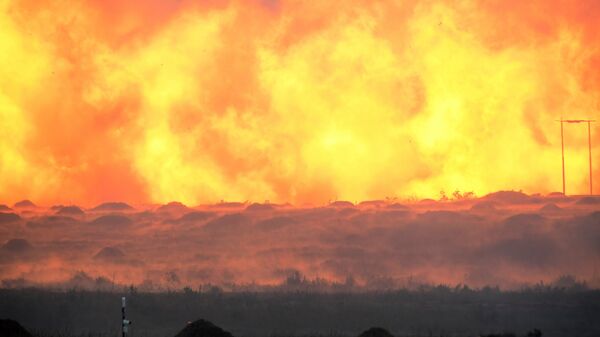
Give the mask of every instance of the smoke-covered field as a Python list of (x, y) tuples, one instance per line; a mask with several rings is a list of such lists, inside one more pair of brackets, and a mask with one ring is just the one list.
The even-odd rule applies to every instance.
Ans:
[(321, 207), (266, 204), (228, 203), (190, 207), (180, 204), (131, 206), (123, 203), (107, 203), (88, 209), (71, 206), (40, 207), (27, 202), (4, 207), (0, 215), (0, 280), (0, 317), (14, 318), (39, 336), (113, 336), (119, 333), (120, 296), (128, 296), (130, 318), (135, 322), (132, 336), (173, 336), (189, 321), (205, 317), (238, 336), (353, 336), (372, 326), (383, 326), (398, 336), (470, 336), (510, 331), (520, 336), (537, 327), (547, 336), (597, 336), (600, 332), (600, 303), (598, 262), (600, 257), (600, 198), (532, 195), (515, 192), (498, 192), (479, 198), (457, 194), (452, 199), (411, 201), (383, 200), (355, 204), (339, 201)]
[(600, 286), (600, 199), (592, 197), (532, 196), (516, 192), (499, 192), (480, 198), (470, 198), (457, 195), (457, 200), (398, 202), (392, 200), (364, 202), (357, 205), (339, 201), (323, 207), (293, 207), (289, 205), (232, 203), (188, 207), (178, 203), (133, 207), (120, 203), (108, 203), (88, 210), (72, 206), (38, 207), (25, 202), (7, 207), (0, 215), (0, 277), (4, 289), (38, 286), (56, 289), (72, 289), (113, 290), (122, 286), (132, 285), (143, 291), (159, 291), (216, 286), (226, 291), (268, 291), (274, 288), (292, 290), (314, 290), (323, 292), (384, 290), (401, 288), (414, 289), (420, 285), (449, 285), (466, 284), (472, 287), (498, 286), (502, 289), (517, 289), (542, 282), (571, 285), (575, 279), (591, 289)]

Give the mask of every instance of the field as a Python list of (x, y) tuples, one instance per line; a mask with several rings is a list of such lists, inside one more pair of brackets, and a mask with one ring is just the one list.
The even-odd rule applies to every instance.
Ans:
[(233, 285), (242, 286), (244, 291), (255, 291), (285, 283), (293, 290), (298, 290), (290, 280), (313, 280), (320, 288), (341, 287), (371, 291), (408, 288), (421, 284), (467, 284), (472, 287), (498, 286), (504, 289), (516, 289), (541, 282), (551, 283), (564, 275), (570, 275), (594, 288), (600, 287), (598, 267), (600, 260), (600, 198), (528, 195), (511, 190), (476, 198), (413, 201), (377, 200), (354, 204), (340, 200), (324, 206), (298, 206), (269, 204), (231, 203), (189, 206), (177, 203), (162, 205), (129, 205), (121, 203), (107, 203), (88, 209), (57, 205), (50, 207), (20, 205), (0, 214), (0, 269), (0, 280), (4, 288), (43, 287), (69, 289), (73, 287), (109, 291), (118, 286), (134, 285), (142, 291), (158, 292), (189, 287), (196, 290), (202, 284), (215, 284), (228, 291), (240, 291)]
[(1, 212), (0, 241), (0, 318), (13, 318), (38, 336), (119, 336), (121, 295), (128, 297), (128, 316), (133, 322), (130, 337), (173, 336), (190, 322), (203, 317), (239, 337), (280, 336), (355, 336), (373, 326), (382, 326), (397, 336), (473, 336), (510, 332), (522, 337), (537, 327), (546, 336), (600, 336), (600, 279), (597, 268), (600, 257), (600, 198), (591, 197), (567, 197), (557, 194), (543, 196), (504, 191), (477, 198), (471, 196), (452, 199), (411, 201), (381, 200), (356, 204), (339, 201), (323, 206), (296, 207), (291, 205), (228, 203), (190, 207), (180, 204), (130, 206), (122, 203), (109, 203), (86, 209), (70, 206), (43, 207), (27, 205)]
[(520, 336), (536, 328), (541, 330), (544, 336), (599, 336), (600, 330), (600, 291), (575, 288), (559, 288), (539, 285), (518, 291), (503, 291), (493, 288), (474, 290), (467, 287), (423, 287), (417, 290), (400, 290), (389, 292), (347, 293), (273, 292), (261, 293), (236, 293), (184, 291), (164, 293), (140, 293), (131, 288), (127, 292), (55, 291), (36, 289), (0, 290), (0, 316), (15, 319), (37, 336), (116, 336), (120, 330), (120, 296), (128, 296), (128, 318), (133, 321), (130, 337), (173, 336), (189, 322), (201, 318), (208, 320), (237, 336), (355, 336), (374, 325), (384, 327), (397, 336), (474, 336), (511, 331)]

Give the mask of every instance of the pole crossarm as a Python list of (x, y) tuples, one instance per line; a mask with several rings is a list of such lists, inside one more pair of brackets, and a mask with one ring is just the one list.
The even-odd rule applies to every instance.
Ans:
[(592, 120), (578, 119), (569, 120), (563, 119), (565, 120), (554, 120), (558, 122), (575, 123), (592, 122), (596, 122), (596, 120)]

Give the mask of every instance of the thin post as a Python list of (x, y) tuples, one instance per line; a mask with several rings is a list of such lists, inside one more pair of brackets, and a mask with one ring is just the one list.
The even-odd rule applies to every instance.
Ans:
[(592, 163), (591, 144), (591, 121), (587, 120), (588, 128), (588, 138), (589, 166), (589, 177), (590, 191), (590, 195), (593, 195), (592, 175)]
[(127, 330), (126, 319), (125, 311), (126, 303), (126, 298), (124, 297), (122, 297), (122, 337), (126, 337)]
[(565, 173), (565, 168), (564, 149), (564, 140), (563, 125), (563, 121), (562, 116), (560, 121), (561, 131), (561, 145), (562, 165), (562, 185), (563, 195), (566, 195)]

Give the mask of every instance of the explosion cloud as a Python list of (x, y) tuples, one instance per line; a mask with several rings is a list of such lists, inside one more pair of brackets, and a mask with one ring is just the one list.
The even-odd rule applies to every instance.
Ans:
[[(473, 191), (479, 195), (502, 189), (521, 189), (530, 193), (560, 190), (560, 117), (595, 118), (600, 106), (600, 4), (596, 1), (371, 1), (163, 1), (21, 1), (1, 0), (0, 11), (0, 200), (13, 202), (27, 197), (42, 204), (77, 203), (89, 207), (106, 200), (124, 200), (136, 204), (177, 200), (191, 205), (225, 200), (321, 203), (340, 198), (355, 201), (388, 197), (437, 196), (440, 190)], [(565, 137), (567, 149), (567, 192), (587, 192), (587, 131), (578, 126), (567, 126)], [(592, 129), (593, 143), (600, 144), (599, 132)]]

